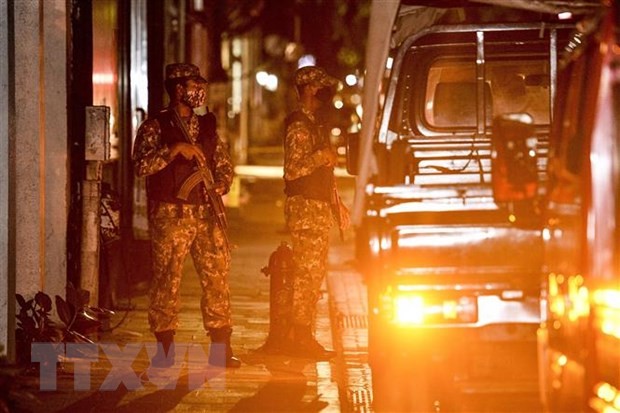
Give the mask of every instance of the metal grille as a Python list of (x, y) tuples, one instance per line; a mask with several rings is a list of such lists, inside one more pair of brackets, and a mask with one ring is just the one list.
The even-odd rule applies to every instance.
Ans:
[(367, 328), (368, 324), (366, 315), (357, 315), (353, 314), (351, 315), (339, 314), (338, 321), (340, 328), (358, 328), (363, 329)]
[(372, 412), (372, 394), (370, 390), (366, 389), (360, 389), (356, 390), (349, 390), (349, 399), (350, 403), (351, 411), (355, 412), (359, 412), (368, 413)]

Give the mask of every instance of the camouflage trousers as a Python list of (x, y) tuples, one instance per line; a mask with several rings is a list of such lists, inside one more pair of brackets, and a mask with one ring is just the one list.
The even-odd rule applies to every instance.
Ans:
[(231, 326), (231, 316), (228, 277), (230, 266), (230, 254), (225, 243), (224, 234), (210, 215), (209, 211), (205, 206), (183, 205), (164, 203), (157, 203), (153, 208), (149, 217), (152, 246), (153, 274), (149, 296), (148, 319), (152, 333), (177, 329), (179, 324), (178, 316), (180, 307), (180, 286), (185, 258), (190, 253), (199, 278), (202, 292), (200, 306), (205, 330)]
[(292, 323), (299, 325), (313, 325), (316, 318), (316, 307), (321, 295), (321, 287), (327, 273), (327, 264), (330, 229), (333, 224), (332, 214), (328, 203), (320, 201), (306, 200), (299, 196), (287, 198), (285, 209), (287, 224), (291, 234), (293, 257), (293, 263), (295, 271), (292, 284)]

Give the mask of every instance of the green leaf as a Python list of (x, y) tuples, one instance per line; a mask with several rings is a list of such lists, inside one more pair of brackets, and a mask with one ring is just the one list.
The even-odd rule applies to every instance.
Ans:
[(51, 311), (52, 305), (52, 301), (50, 297), (46, 294), (42, 292), (38, 292), (34, 297), (37, 304), (47, 312)]
[(21, 294), (16, 294), (16, 299), (18, 303), (22, 309), (25, 307), (26, 307), (26, 301), (24, 298)]
[(20, 309), (19, 316), (20, 317), (26, 318), (30, 317), (29, 314), (28, 308), (27, 307), (23, 307)]
[(79, 342), (88, 343), (94, 344), (94, 341), (76, 331), (69, 330), (67, 333), (72, 336), (72, 337), (75, 342)]
[(100, 320), (92, 315), (90, 312), (85, 309), (76, 313), (76, 318), (71, 329), (81, 333), (91, 333), (96, 331), (100, 328), (101, 324)]
[(67, 302), (63, 298), (58, 295), (55, 296), (56, 307), (60, 320), (68, 327), (72, 321), (73, 315)]
[(25, 318), (27, 319), (22, 320), (22, 328), (25, 332), (27, 336), (31, 337), (35, 335), (37, 332), (37, 327), (34, 321), (30, 318)]

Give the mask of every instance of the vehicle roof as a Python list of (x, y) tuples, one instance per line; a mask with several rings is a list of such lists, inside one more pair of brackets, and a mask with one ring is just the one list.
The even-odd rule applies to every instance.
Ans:
[[(524, 22), (567, 23), (571, 22), (575, 23), (587, 14), (593, 14), (602, 7), (600, 0), (574, 1), (536, 0), (401, 0), (395, 17), (390, 42), (390, 48), (397, 48), (407, 37), (433, 25), (444, 24), (499, 23)], [(560, 13), (570, 13), (569, 15), (559, 18)]]
[(575, 15), (587, 14), (602, 6), (601, 0), (402, 0), (400, 3), (405, 6), (420, 6), (438, 8), (463, 7), (475, 7), (484, 4), (496, 6), (501, 6), (509, 8), (527, 10), (535, 12), (556, 14), (564, 12), (569, 12)]
[(604, 6), (604, 0), (400, 0), (372, 0), (371, 5), (371, 14), (366, 54), (367, 63), (363, 98), (364, 118), (360, 135), (360, 145), (359, 162), (361, 166), (356, 183), (356, 193), (352, 213), (352, 223), (357, 226), (361, 220), (364, 201), (365, 187), (371, 174), (376, 170), (376, 163), (373, 158), (372, 139), (373, 122), (366, 119), (376, 119), (377, 107), (379, 100), (377, 92), (383, 75), (384, 66), (376, 63), (386, 61), (390, 48), (395, 48), (410, 35), (439, 22), (446, 13), (466, 14), (482, 7), (495, 7), (498, 13), (506, 15), (506, 11), (538, 13), (540, 21), (558, 21), (560, 13), (569, 12), (572, 16), (570, 22), (577, 26), (577, 22), (587, 18)]

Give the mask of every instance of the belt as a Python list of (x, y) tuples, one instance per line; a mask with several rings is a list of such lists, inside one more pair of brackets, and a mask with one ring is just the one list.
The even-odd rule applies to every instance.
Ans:
[(188, 218), (203, 219), (212, 218), (214, 214), (210, 204), (189, 204), (179, 203), (157, 202), (153, 202), (151, 209), (151, 219), (166, 218)]

